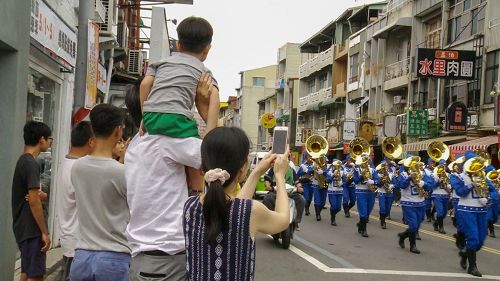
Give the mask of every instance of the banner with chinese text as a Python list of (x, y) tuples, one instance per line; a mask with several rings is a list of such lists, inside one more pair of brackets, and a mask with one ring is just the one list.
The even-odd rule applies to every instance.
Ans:
[(413, 110), (407, 112), (407, 127), (406, 125), (407, 132), (406, 132), (408, 136), (423, 136), (427, 135), (428, 131), (428, 114), (427, 110)]
[(98, 25), (91, 20), (88, 20), (88, 45), (87, 64), (86, 87), (86, 94), (85, 107), (91, 109), (96, 104), (97, 92), (98, 75), (99, 53), (99, 29)]
[(417, 77), (427, 77), (462, 80), (475, 80), (474, 73), (475, 59), (476, 55), (475, 51), (451, 50), (441, 50), (437, 49), (417, 48)]

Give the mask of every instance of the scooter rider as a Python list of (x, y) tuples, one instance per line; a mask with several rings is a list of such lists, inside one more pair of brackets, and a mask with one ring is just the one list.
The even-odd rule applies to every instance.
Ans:
[[(266, 187), (269, 192), (264, 196), (263, 201), (264, 205), (271, 210), (274, 210), (275, 206), (276, 198), (276, 193), (274, 189), (275, 183), (274, 171), (272, 167), (264, 177)], [(288, 196), (295, 201), (297, 215), (295, 223), (295, 228), (299, 231), (299, 225), (298, 225), (301, 221), (306, 201), (302, 195), (298, 192), (293, 192)], [(289, 168), (285, 175), (285, 183), (289, 185), (294, 186), (297, 181), (297, 176), (293, 168), (289, 167)]]

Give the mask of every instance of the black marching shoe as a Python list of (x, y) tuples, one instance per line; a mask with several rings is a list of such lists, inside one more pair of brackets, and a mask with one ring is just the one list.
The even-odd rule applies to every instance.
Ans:
[(350, 217), (350, 213), (348, 204), (343, 204), (343, 208), (345, 217), (348, 218)]
[(399, 240), (398, 242), (400, 247), (404, 249), (405, 247), (405, 239), (408, 238), (408, 232), (409, 234), (408, 230), (403, 231), (405, 232), (398, 233)]
[(427, 220), (427, 222), (432, 222), (432, 210), (426, 210), (425, 212)]
[(360, 219), (360, 220), (356, 225), (358, 229), (358, 233), (361, 234), (362, 233), (361, 218)]
[(415, 235), (417, 241), (418, 240), (422, 240), (420, 236), (418, 230)]
[(365, 218), (363, 219), (361, 219), (361, 236), (364, 237), (369, 237), (369, 235), (367, 233), (367, 219)]
[(305, 215), (308, 216), (310, 215), (310, 210), (309, 210), (311, 202), (312, 201), (306, 201), (305, 210)]
[(315, 205), (315, 209), (316, 219), (317, 221), (321, 221), (321, 215), (322, 207), (318, 205)]
[(467, 254), (465, 250), (460, 250), (458, 254), (459, 254), (460, 258), (460, 265), (462, 269), (466, 270), (467, 268)]
[(333, 226), (337, 226), (336, 221), (336, 212), (335, 212), (332, 210), (330, 210), (331, 220), (331, 225)]
[(433, 222), (434, 231), (438, 231), (439, 229), (439, 225), (438, 220), (437, 220)]
[(496, 238), (495, 232), (494, 229), (494, 225), (493, 221), (489, 221), (488, 223), (489, 235), (491, 238)]
[(416, 246), (416, 232), (410, 232), (409, 234), (410, 248), (410, 252), (417, 254), (419, 254), (421, 253)]
[(381, 227), (382, 229), (386, 229), (387, 228), (386, 223), (385, 221), (386, 217), (385, 215), (380, 214), (380, 221)]
[(469, 263), (469, 267), (467, 271), (467, 273), (473, 275), (473, 276), (482, 277), (482, 275), (479, 271), (476, 264), (476, 252), (475, 250), (467, 249), (467, 256)]

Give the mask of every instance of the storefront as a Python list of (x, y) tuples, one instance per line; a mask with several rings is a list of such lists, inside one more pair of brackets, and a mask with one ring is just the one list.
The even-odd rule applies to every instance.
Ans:
[(39, 156), (42, 189), (48, 194), (49, 198), (48, 202), (44, 202), (44, 210), (53, 247), (59, 246), (59, 236), (55, 209), (57, 188), (59, 180), (57, 170), (69, 149), (71, 125), (71, 114), (73, 105), (74, 69), (76, 61), (76, 32), (42, 1), (34, 0), (31, 9), (30, 41), (27, 101), (26, 108), (26, 121), (32, 120), (46, 123), (51, 128), (54, 141), (50, 150)]

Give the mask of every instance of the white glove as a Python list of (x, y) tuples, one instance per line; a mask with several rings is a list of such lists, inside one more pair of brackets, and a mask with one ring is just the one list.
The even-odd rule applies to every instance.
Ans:
[(389, 189), (394, 189), (394, 185), (393, 184), (389, 184)]
[(419, 187), (423, 187), (425, 184), (425, 182), (421, 180), (418, 184)]
[(371, 179), (367, 179), (369, 180), (366, 180), (366, 184), (369, 185), (373, 185), (374, 183), (375, 182)]
[(318, 170), (317, 168), (316, 173), (321, 174), (323, 174), (323, 170), (319, 169)]

